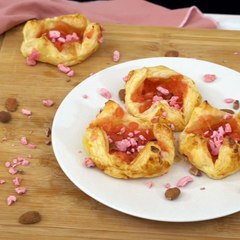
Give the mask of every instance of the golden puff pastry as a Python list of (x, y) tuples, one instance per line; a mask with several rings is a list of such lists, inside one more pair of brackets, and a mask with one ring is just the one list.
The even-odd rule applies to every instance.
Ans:
[(41, 20), (31, 20), (26, 23), (23, 29), (23, 42), (21, 46), (21, 51), (24, 57), (29, 57), (32, 53), (34, 51), (39, 53), (38, 61), (49, 63), (54, 65), (63, 64), (66, 66), (71, 66), (80, 63), (95, 52), (99, 46), (102, 40), (102, 33), (101, 26), (96, 23), (91, 23), (85, 16), (78, 14), (71, 14), (73, 15), (57, 16), (59, 17), (48, 18)]
[(189, 122), (184, 130), (179, 137), (179, 151), (187, 157), (190, 163), (210, 177), (214, 179), (221, 179), (234, 173), (240, 170), (240, 114), (232, 115), (213, 107), (206, 101), (194, 110), (194, 111)]
[(125, 89), (125, 104), (128, 111), (133, 115), (142, 119), (154, 122), (158, 122), (168, 124), (174, 131), (182, 131), (188, 122), (192, 113), (193, 109), (201, 103), (202, 97), (198, 91), (195, 83), (191, 79), (164, 66), (157, 66), (153, 67), (146, 67), (139, 69), (133, 70), (128, 74)]
[(117, 178), (123, 178), (125, 179), (132, 178), (153, 177), (162, 175), (167, 173), (173, 163), (175, 154), (173, 134), (171, 130), (168, 126), (159, 124), (152, 124), (132, 116), (123, 110), (116, 102), (109, 100), (105, 105), (102, 111), (97, 115), (96, 119), (91, 122), (84, 135), (83, 143), (96, 166), (108, 175)]

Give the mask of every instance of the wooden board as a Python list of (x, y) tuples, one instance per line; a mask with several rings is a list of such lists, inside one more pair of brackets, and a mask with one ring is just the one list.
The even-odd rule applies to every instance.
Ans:
[[(79, 190), (65, 175), (57, 163), (51, 146), (45, 144), (46, 139), (45, 129), (51, 126), (56, 110), (66, 95), (78, 84), (92, 73), (117, 64), (112, 61), (112, 54), (114, 50), (119, 50), (121, 54), (121, 62), (141, 58), (163, 56), (167, 50), (177, 50), (181, 57), (189, 57), (201, 59), (217, 63), (240, 71), (240, 55), (235, 53), (240, 50), (240, 31), (201, 30), (115, 25), (105, 25), (104, 42), (98, 51), (91, 57), (83, 63), (73, 67), (76, 75), (70, 79), (60, 72), (53, 66), (41, 63), (34, 67), (27, 66), (19, 50), (22, 41), (21, 26), (13, 29), (0, 38), (0, 111), (5, 110), (4, 103), (8, 97), (16, 97), (19, 103), (19, 109), (12, 114), (12, 121), (6, 124), (0, 123), (0, 179), (5, 179), (6, 183), (0, 186), (0, 239), (114, 239), (177, 239), (181, 240), (194, 239), (204, 240), (221, 239), (240, 239), (240, 213), (214, 220), (192, 223), (170, 223), (145, 220), (126, 215), (102, 205)], [(7, 206), (6, 201), (7, 196), (14, 194), (13, 176), (9, 174), (4, 163), (18, 157), (25, 157), (31, 154), (30, 165), (20, 168), (24, 171), (23, 175), (18, 174), (23, 180), (21, 185), (27, 187), (28, 192), (18, 197), (18, 201), (11, 206)], [(18, 223), (18, 216), (29, 210), (35, 210), (40, 212), (42, 216), (42, 221), (34, 225), (22, 225)], [(37, 145), (37, 149), (29, 149), (20, 143), (21, 136), (26, 136), (30, 142)], [(42, 99), (52, 99), (56, 104), (50, 108), (43, 107)], [(29, 118), (21, 114), (21, 108), (29, 108), (33, 115)], [(1, 141), (5, 136), (8, 141)]]

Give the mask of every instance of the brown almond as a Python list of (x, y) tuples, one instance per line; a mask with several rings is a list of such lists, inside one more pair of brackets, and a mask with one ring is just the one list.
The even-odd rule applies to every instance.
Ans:
[(170, 188), (165, 191), (165, 195), (166, 199), (171, 200), (177, 199), (179, 196), (181, 192), (179, 188), (175, 187), (174, 188)]
[(46, 137), (50, 137), (51, 133), (51, 129), (49, 127), (45, 129), (45, 133)]
[(1, 111), (0, 114), (0, 122), (4, 123), (8, 123), (11, 119), (11, 114), (9, 112), (5, 111)]
[(5, 102), (5, 106), (8, 111), (12, 112), (16, 111), (18, 106), (18, 102), (17, 102), (16, 98), (8, 98)]
[(192, 166), (189, 170), (190, 173), (195, 176), (202, 176), (202, 172), (194, 166)]
[(159, 153), (159, 149), (157, 147), (153, 146), (151, 146), (151, 151), (155, 153)]
[(235, 100), (233, 103), (233, 108), (234, 110), (238, 110), (239, 108), (239, 100)]
[(178, 57), (179, 56), (179, 52), (174, 50), (170, 50), (165, 53), (165, 57)]
[(125, 102), (125, 89), (120, 89), (119, 92), (119, 99), (123, 102)]
[(26, 212), (20, 216), (18, 220), (19, 220), (19, 223), (24, 224), (33, 224), (41, 221), (41, 216), (39, 212), (37, 211), (30, 211)]

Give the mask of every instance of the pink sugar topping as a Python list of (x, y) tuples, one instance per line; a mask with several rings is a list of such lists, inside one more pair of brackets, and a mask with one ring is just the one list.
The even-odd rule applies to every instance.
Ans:
[(206, 136), (210, 134), (210, 137), (208, 141), (209, 146), (211, 154), (214, 156), (217, 156), (219, 153), (220, 147), (222, 146), (224, 138), (225, 135), (232, 132), (231, 124), (227, 123), (223, 126), (220, 126), (217, 130), (211, 131), (209, 131), (209, 133), (204, 135)]
[(40, 53), (35, 49), (33, 49), (31, 53), (27, 58), (26, 60), (27, 64), (27, 65), (32, 66), (36, 65), (36, 64), (40, 57)]

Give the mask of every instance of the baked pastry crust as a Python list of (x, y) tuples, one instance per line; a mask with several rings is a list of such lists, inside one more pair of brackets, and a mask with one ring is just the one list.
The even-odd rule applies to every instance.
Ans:
[[(205, 101), (198, 107), (194, 111), (189, 122), (184, 130), (179, 137), (179, 151), (187, 157), (190, 163), (210, 177), (214, 179), (221, 179), (234, 173), (240, 170), (240, 114), (230, 115), (227, 116), (225, 112), (213, 107)], [(232, 131), (224, 135), (222, 144), (217, 155), (213, 153), (208, 142), (214, 138), (208, 134), (208, 131), (212, 133), (222, 126), (226, 126), (226, 124), (230, 124)]]
[[(132, 178), (153, 177), (162, 175), (167, 173), (173, 163), (175, 154), (173, 134), (170, 128), (161, 124), (153, 124), (134, 117), (129, 114), (122, 109), (119, 104), (111, 100), (109, 100), (105, 105), (101, 112), (97, 115), (96, 119), (91, 122), (85, 133), (83, 140), (84, 145), (96, 166), (108, 175), (117, 178), (123, 178), (125, 179)], [(154, 138), (147, 141), (140, 151), (129, 154), (130, 147), (127, 152), (126, 151), (122, 152), (113, 146), (116, 142), (110, 141), (111, 136), (111, 131), (120, 124), (119, 132), (126, 134), (120, 139), (131, 139), (127, 136), (130, 136), (129, 132), (122, 131), (133, 123), (139, 127), (130, 133), (135, 134), (140, 142), (140, 138), (139, 134), (144, 134), (145, 138), (149, 134), (153, 134)], [(118, 132), (114, 137), (118, 136)]]
[[(23, 42), (21, 46), (21, 51), (24, 57), (28, 57), (32, 52), (34, 50), (38, 51), (40, 54), (38, 61), (49, 63), (54, 65), (63, 64), (66, 66), (71, 66), (80, 63), (95, 52), (99, 46), (102, 35), (102, 31), (100, 25), (96, 23), (91, 23), (85, 16), (78, 14), (73, 14), (69, 15), (61, 16), (39, 20), (31, 20), (26, 23), (23, 29)], [(76, 33), (79, 39), (79, 40), (62, 43), (58, 42), (52, 42), (49, 36), (49, 31), (53, 31), (51, 30), (56, 30), (61, 32), (65, 36), (68, 34)]]
[[(188, 77), (176, 72), (173, 70), (164, 66), (157, 66), (153, 67), (146, 67), (139, 69), (133, 70), (128, 74), (127, 79), (128, 79), (125, 86), (125, 104), (128, 111), (135, 116), (145, 120), (151, 121), (157, 116), (159, 117), (158, 121), (169, 125), (173, 124), (175, 131), (182, 131), (188, 122), (192, 113), (193, 109), (201, 103), (202, 98), (194, 82)], [(169, 95), (165, 96), (162, 95), (163, 99), (153, 103), (153, 99), (156, 98), (158, 93), (156, 89), (157, 86), (162, 86), (169, 91)], [(173, 96), (178, 98), (174, 107), (169, 105)], [(149, 103), (145, 110), (144, 106)], [(180, 100), (181, 104), (177, 104)]]

